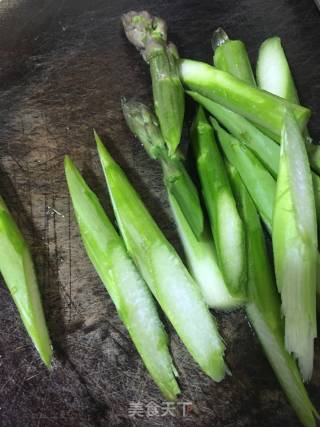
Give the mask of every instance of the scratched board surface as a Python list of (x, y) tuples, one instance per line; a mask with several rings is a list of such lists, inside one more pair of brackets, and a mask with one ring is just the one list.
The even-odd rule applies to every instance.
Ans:
[[(67, 153), (71, 155), (111, 216), (112, 212), (107, 195), (92, 136), (92, 127), (100, 133), (111, 152), (123, 167), (168, 238), (179, 248), (177, 236), (169, 211), (158, 165), (151, 161), (127, 130), (120, 109), (120, 97), (125, 96), (150, 101), (150, 80), (147, 66), (124, 38), (119, 20), (121, 13), (132, 8), (146, 8), (168, 20), (170, 39), (177, 44), (182, 56), (211, 61), (210, 38), (212, 30), (221, 25), (233, 37), (246, 41), (251, 56), (255, 62), (259, 44), (269, 35), (281, 35), (286, 48), (303, 102), (312, 108), (315, 116), (320, 115), (320, 15), (311, 0), (201, 1), (154, 1), (42, 0), (24, 1), (2, 0), (0, 4), (0, 190), (30, 245), (35, 261), (49, 327), (55, 351), (54, 367), (49, 373), (40, 362), (23, 328), (9, 294), (1, 279), (0, 288), (0, 425), (4, 427), (103, 426), (129, 425), (154, 426), (298, 426), (297, 421), (284, 396), (242, 311), (216, 315), (227, 346), (227, 362), (234, 374), (220, 384), (213, 383), (200, 372), (169, 325), (172, 352), (179, 369), (182, 394), (178, 408), (171, 414), (144, 368), (100, 281), (85, 255), (74, 219), (64, 179), (63, 156)], [(317, 351), (314, 377), (308, 388), (315, 404), (320, 408), (320, 388), (319, 350)], [(312, 127), (314, 138), (320, 138), (320, 120), (313, 119)], [(192, 411), (185, 417), (182, 410), (183, 402), (192, 402)], [(143, 416), (132, 419), (133, 405)]]

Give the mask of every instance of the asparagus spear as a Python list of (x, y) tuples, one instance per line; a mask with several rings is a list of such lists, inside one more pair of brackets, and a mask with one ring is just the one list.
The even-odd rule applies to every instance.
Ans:
[(243, 225), (239, 215), (221, 155), (215, 141), (213, 131), (205, 116), (203, 109), (200, 107), (195, 118), (192, 128), (192, 143), (196, 158), (197, 167), (208, 212), (217, 252), (218, 260), (227, 286), (229, 290), (233, 295), (241, 297), (245, 296), (246, 268), (245, 245), (245, 239)]
[[(150, 109), (141, 103), (132, 101), (123, 101), (122, 106), (124, 116), (130, 129), (140, 140), (150, 157), (161, 162), (164, 175), (164, 180), (171, 208), (184, 249), (191, 274), (199, 285), (206, 303), (212, 308), (223, 309), (229, 309), (239, 305), (241, 300), (232, 297), (225, 284), (217, 262), (214, 244), (206, 225), (203, 226), (203, 215), (197, 191), (184, 166), (179, 157), (169, 157), (159, 127), (157, 120)], [(183, 194), (182, 204), (180, 198), (176, 197), (177, 192)], [(192, 224), (202, 224), (202, 230)], [(175, 190), (178, 186), (180, 191)]]
[(297, 357), (302, 375), (304, 380), (309, 380), (312, 374), (313, 366), (313, 342), (317, 334), (316, 317), (316, 288), (318, 255), (317, 250), (317, 229), (314, 197), (311, 174), (303, 137), (292, 114), (289, 110), (286, 114), (282, 137), (279, 172), (273, 218), (273, 228), (272, 232), (275, 267), (278, 289), (281, 294), (282, 302), (282, 310), (285, 317), (285, 338), (286, 348)]
[(44, 364), (49, 368), (52, 360), (52, 347), (47, 328), (34, 268), (30, 252), (26, 243), (7, 207), (1, 196), (0, 199), (0, 271), (15, 303), (25, 327)]
[(218, 28), (213, 34), (212, 39), (212, 47), (214, 51), (214, 56), (213, 61), (216, 68), (229, 73), (234, 76), (252, 86), (256, 86), (255, 80), (250, 61), (246, 48), (243, 42), (239, 40), (230, 40), (227, 34), (222, 28)]
[(150, 70), (152, 81), (153, 95), (156, 114), (159, 120), (162, 134), (167, 145), (170, 155), (173, 155), (180, 142), (184, 115), (184, 91), (179, 76), (178, 64), (179, 56), (176, 47), (171, 43), (167, 44), (167, 31), (166, 24), (162, 19), (152, 16), (147, 11), (139, 12), (130, 11), (122, 16), (122, 21), (125, 32), (128, 39), (140, 52), (145, 60), (150, 66)]
[(211, 118), (211, 122), (217, 134), (218, 139), (225, 154), (229, 162), (237, 169), (251, 196), (261, 216), (269, 231), (271, 232), (272, 228), (272, 221), (273, 209), (276, 186), (276, 182), (272, 176), (250, 150), (222, 128), (215, 119)]
[(314, 417), (318, 415), (309, 398), (300, 376), (297, 366), (293, 358), (287, 351), (285, 347), (283, 322), (281, 316), (280, 300), (275, 287), (274, 278), (268, 257), (262, 227), (255, 206), (235, 168), (231, 167), (230, 172), (231, 181), (246, 229), (248, 261), (248, 284), (247, 288), (248, 300), (246, 307), (246, 313), (260, 341), (266, 355), (289, 401), (303, 425), (309, 427), (316, 425)]
[(82, 239), (88, 255), (106, 289), (112, 298), (117, 310), (150, 374), (166, 399), (174, 401), (180, 390), (175, 378), (176, 371), (171, 358), (168, 347), (168, 337), (159, 318), (153, 298), (148, 288), (136, 269), (126, 250), (122, 240), (110, 222), (97, 197), (89, 188), (68, 155), (65, 159), (65, 170), (67, 181)]
[(223, 380), (226, 370), (226, 366), (224, 362), (224, 345), (216, 327), (215, 321), (210, 314), (204, 302), (198, 287), (189, 274), (175, 250), (166, 239), (156, 224), (119, 166), (112, 158), (96, 133), (95, 137), (101, 162), (119, 227), (127, 249), (137, 266), (139, 271), (180, 337), (195, 360), (207, 375), (217, 381)]
[(180, 77), (183, 83), (190, 89), (214, 101), (218, 102), (233, 111), (243, 115), (257, 125), (265, 129), (276, 137), (280, 135), (284, 120), (285, 112), (287, 108), (291, 108), (293, 111), (301, 129), (304, 129), (310, 116), (310, 110), (304, 107), (290, 103), (276, 96), (257, 88), (251, 86), (229, 74), (204, 63), (186, 59), (180, 61)]
[[(191, 97), (210, 112), (233, 136), (236, 139), (250, 149), (274, 177), (277, 176), (279, 167), (280, 147), (275, 142), (249, 122), (248, 120), (238, 114), (233, 112), (209, 99), (195, 92), (187, 92)], [(312, 172), (312, 176), (317, 214), (318, 223), (320, 223), (320, 178), (316, 173)], [(245, 180), (243, 173), (240, 172), (242, 179), (244, 180), (251, 195), (256, 202), (255, 196), (250, 189), (255, 186), (255, 181), (253, 176)], [(269, 230), (271, 225), (271, 216), (269, 215), (265, 218)], [(269, 196), (269, 211), (273, 209), (272, 202), (273, 198)], [(229, 139), (228, 133), (224, 132), (225, 138)], [(244, 170), (246, 176), (249, 173)], [(236, 147), (240, 143), (235, 143)], [(264, 181), (260, 181), (262, 186)], [(264, 216), (262, 209), (262, 218)], [(257, 206), (261, 206), (258, 202)], [(235, 142), (233, 138), (231, 141)]]
[[(259, 86), (263, 89), (274, 94), (282, 97), (293, 103), (300, 104), (300, 102), (295, 85), (294, 81), (287, 59), (279, 37), (272, 37), (263, 42), (259, 50), (259, 54), (257, 64), (257, 78)], [(306, 130), (306, 146), (310, 163), (312, 169), (318, 173), (320, 173), (320, 146), (313, 144)]]

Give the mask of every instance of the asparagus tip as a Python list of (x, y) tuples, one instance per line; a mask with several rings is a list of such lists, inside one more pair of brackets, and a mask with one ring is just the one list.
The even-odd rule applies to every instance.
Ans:
[(213, 51), (214, 51), (220, 46), (227, 42), (229, 39), (229, 38), (226, 32), (220, 27), (218, 27), (213, 33), (211, 40), (211, 43)]

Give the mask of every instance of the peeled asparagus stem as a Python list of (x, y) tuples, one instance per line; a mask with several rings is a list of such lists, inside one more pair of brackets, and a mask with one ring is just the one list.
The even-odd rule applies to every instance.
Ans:
[(224, 344), (218, 332), (216, 324), (205, 303), (198, 287), (188, 272), (175, 250), (166, 239), (154, 221), (121, 169), (112, 158), (97, 135), (96, 136), (98, 150), (118, 224), (127, 249), (153, 294), (192, 356), (206, 374), (216, 381), (221, 381), (224, 377), (227, 369), (224, 360)]
[(72, 201), (81, 236), (88, 255), (116, 307), (118, 314), (125, 325), (150, 374), (166, 399), (175, 400), (180, 390), (175, 378), (176, 372), (168, 348), (168, 337), (159, 318), (154, 300), (147, 286), (136, 269), (126, 250), (122, 240), (110, 222), (97, 197), (89, 188), (69, 157), (65, 157), (65, 172)]
[(9, 211), (3, 199), (0, 196), (0, 271), (9, 290), (17, 308), (24, 325), (30, 337), (42, 360), (47, 367), (51, 367), (52, 355), (52, 347), (47, 328), (33, 263), (29, 249), (26, 242)]

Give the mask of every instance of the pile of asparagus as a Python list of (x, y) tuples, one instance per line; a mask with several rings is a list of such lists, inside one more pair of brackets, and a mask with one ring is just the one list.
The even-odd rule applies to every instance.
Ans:
[[(157, 302), (188, 350), (203, 371), (215, 381), (221, 381), (229, 371), (224, 360), (225, 346), (209, 308), (227, 311), (242, 306), (289, 401), (303, 425), (314, 426), (318, 414), (310, 400), (304, 385), (312, 376), (316, 325), (316, 298), (318, 259), (317, 223), (320, 219), (320, 156), (318, 147), (313, 144), (306, 127), (311, 112), (300, 104), (286, 57), (279, 38), (275, 37), (266, 40), (260, 48), (255, 80), (245, 46), (240, 40), (230, 40), (220, 27), (213, 35), (214, 66), (193, 60), (180, 59), (176, 47), (167, 40), (167, 29), (164, 21), (145, 12), (129, 12), (121, 18), (128, 39), (140, 52), (150, 67), (155, 113), (141, 102), (122, 99), (123, 113), (129, 128), (142, 144), (151, 158), (160, 162), (168, 198), (185, 253), (186, 265), (160, 230), (120, 167), (113, 159), (95, 132), (95, 139), (120, 234), (115, 229), (94, 193), (90, 189), (69, 157), (65, 157), (65, 174), (81, 236), (89, 257), (112, 299), (148, 371), (166, 399), (175, 400), (180, 393), (177, 370), (169, 352), (169, 340), (158, 313)], [(0, 269), (22, 316), (23, 321), (43, 361), (50, 366), (52, 350), (44, 318), (30, 254), (20, 233), (1, 198), (0, 200)], [(200, 192), (186, 169), (184, 156), (179, 148), (184, 121), (185, 91), (196, 103), (197, 110), (190, 132), (190, 141), (201, 188)], [(268, 250), (265, 239), (268, 232), (272, 240), (272, 250)]]

